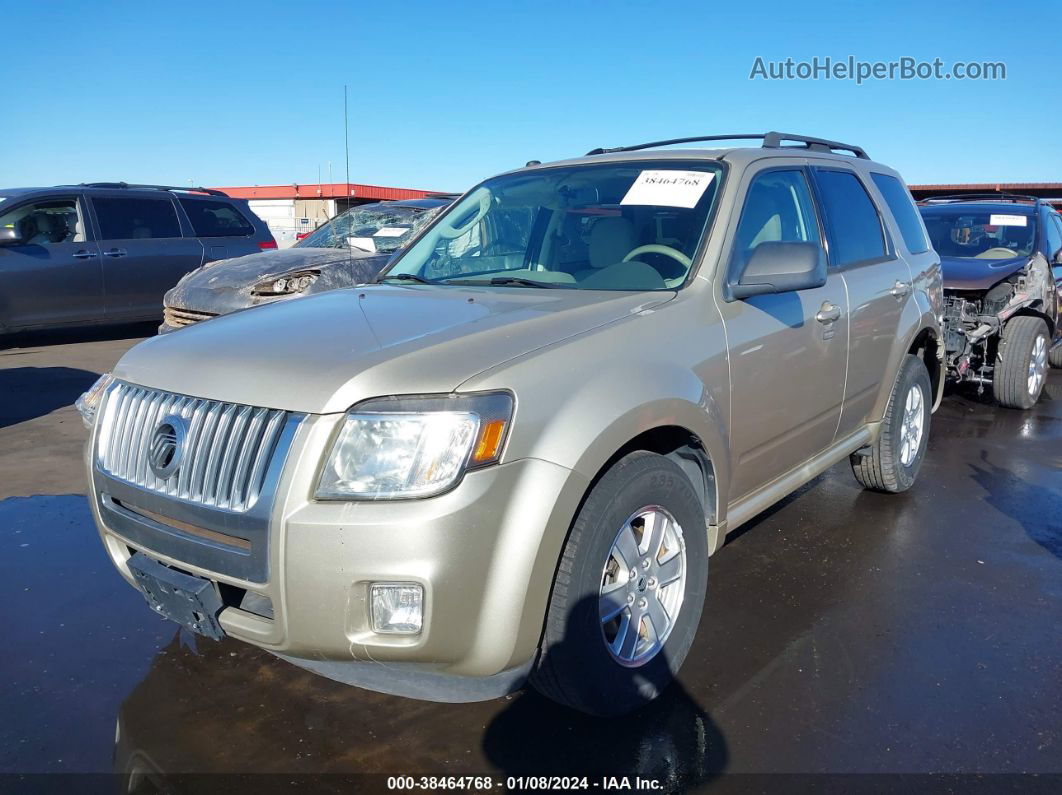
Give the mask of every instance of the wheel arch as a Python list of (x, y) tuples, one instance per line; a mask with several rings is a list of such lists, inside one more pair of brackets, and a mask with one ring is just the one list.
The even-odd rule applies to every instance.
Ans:
[(908, 346), (907, 353), (916, 356), (922, 360), (929, 374), (934, 397), (932, 408), (936, 410), (942, 398), (945, 379), (944, 351), (939, 337), (935, 329), (928, 327), (923, 327), (915, 336)]

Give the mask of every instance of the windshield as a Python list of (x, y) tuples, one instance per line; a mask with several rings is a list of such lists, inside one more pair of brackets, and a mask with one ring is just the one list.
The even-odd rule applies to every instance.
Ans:
[(702, 160), (689, 162), (661, 161), (548, 168), (499, 176), (482, 183), (436, 222), (380, 280), (402, 279), (460, 284), (636, 291), (674, 289), (685, 283), (719, 188), (721, 168), (716, 162)]
[(1036, 234), (1036, 220), (1034, 216), (1020, 212), (1020, 208), (1003, 207), (998, 211), (986, 211), (972, 210), (968, 207), (938, 207), (928, 206), (920, 209), (934, 247), (940, 256), (983, 259), (1006, 259), (1031, 255), (1035, 246)]
[(381, 203), (354, 207), (337, 216), (296, 244), (297, 247), (312, 248), (335, 248), (352, 247), (366, 251), (390, 254), (399, 249), (421, 228), (437, 214), (440, 208), (429, 209)]

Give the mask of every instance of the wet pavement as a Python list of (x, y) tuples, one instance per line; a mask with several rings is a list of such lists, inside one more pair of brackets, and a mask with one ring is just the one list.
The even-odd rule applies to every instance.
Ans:
[(78, 455), (84, 431), (69, 403), (135, 340), (104, 334), (88, 338), (37, 338), (0, 352), (0, 599), (6, 620), (0, 671), (0, 772), (237, 772), (533, 775), (590, 773), (651, 776), (678, 790), (708, 783), (720, 773), (1062, 773), (1062, 372), (1053, 372), (1041, 402), (1029, 413), (997, 409), (971, 393), (949, 395), (933, 420), (929, 452), (917, 486), (904, 496), (861, 493), (845, 464), (829, 471), (742, 529), (712, 560), (705, 618), (677, 685), (656, 703), (628, 718), (601, 721), (571, 713), (529, 691), (481, 704), (445, 705), (405, 700), (350, 688), (309, 674), (248, 645), (197, 639), (154, 616), (107, 562), (91, 522)]

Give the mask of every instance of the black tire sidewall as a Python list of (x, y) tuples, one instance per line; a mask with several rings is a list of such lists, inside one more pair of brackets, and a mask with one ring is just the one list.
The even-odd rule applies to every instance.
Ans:
[[(901, 491), (909, 488), (913, 485), (927, 450), (931, 419), (931, 408), (933, 400), (931, 379), (922, 360), (910, 354), (906, 359), (892, 397), (894, 404), (886, 431), (897, 481)], [(923, 402), (923, 428), (918, 450), (910, 465), (904, 465), (900, 459), (900, 446), (901, 432), (907, 396), (911, 388), (917, 385), (921, 387)]]
[[(622, 714), (656, 697), (666, 687), (686, 657), (697, 630), (706, 593), (708, 558), (706, 524), (703, 509), (686, 475), (677, 465), (660, 455), (639, 453), (621, 460), (594, 487), (573, 525), (579, 529), (579, 543), (572, 561), (567, 599), (568, 610), (563, 619), (563, 637), (553, 637), (544, 652), (552, 656), (551, 665), (566, 681), (566, 690), (577, 689), (582, 708), (599, 715)], [(598, 616), (598, 597), (603, 570), (618, 531), (633, 513), (652, 504), (665, 508), (681, 526), (686, 553), (686, 581), (681, 611), (663, 649), (640, 668), (627, 668), (615, 661), (606, 647)], [(560, 629), (555, 623), (547, 632)]]

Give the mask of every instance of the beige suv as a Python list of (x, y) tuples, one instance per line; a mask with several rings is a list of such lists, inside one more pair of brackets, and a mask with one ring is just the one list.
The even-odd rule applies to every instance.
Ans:
[(442, 701), (485, 700), (530, 683), (555, 700), (598, 715), (628, 711), (658, 694), (683, 662), (698, 626), (706, 593), (708, 558), (734, 529), (845, 457), (863, 487), (893, 493), (911, 487), (925, 452), (931, 413), (941, 391), (939, 263), (903, 182), (855, 146), (770, 132), (756, 148), (666, 149), (667, 144), (724, 139), (720, 136), (645, 144), (519, 169), (479, 183), (426, 228), (373, 285), (321, 294), (226, 316), (136, 345), (79, 403), (93, 430), (87, 450), (92, 506), (104, 544), (119, 571), (157, 612), (209, 637), (233, 636), (328, 677), (380, 691)]

